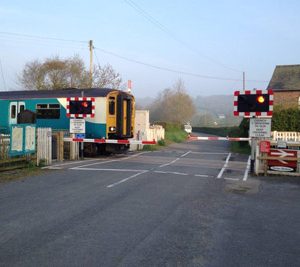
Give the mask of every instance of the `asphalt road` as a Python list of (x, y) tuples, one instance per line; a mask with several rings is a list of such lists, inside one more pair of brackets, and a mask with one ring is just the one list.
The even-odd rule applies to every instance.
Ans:
[(249, 163), (248, 156), (229, 153), (228, 142), (214, 141), (197, 141), (174, 145), (162, 151), (134, 153), (126, 155), (57, 164), (41, 176), (30, 177), (23, 180), (0, 185), (0, 266), (213, 266), (300, 266), (300, 192), (300, 179), (281, 177), (252, 177), (248, 175)]

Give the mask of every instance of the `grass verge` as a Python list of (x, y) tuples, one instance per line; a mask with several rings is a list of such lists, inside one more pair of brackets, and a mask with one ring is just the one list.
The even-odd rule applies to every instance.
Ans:
[(231, 142), (231, 152), (242, 154), (245, 154), (250, 155), (251, 153), (251, 148), (248, 143), (244, 142)]
[(29, 176), (38, 175), (44, 172), (45, 171), (40, 168), (29, 164), (27, 167), (22, 166), (19, 168), (15, 168), (8, 170), (0, 170), (0, 184), (3, 183), (16, 180), (20, 180)]

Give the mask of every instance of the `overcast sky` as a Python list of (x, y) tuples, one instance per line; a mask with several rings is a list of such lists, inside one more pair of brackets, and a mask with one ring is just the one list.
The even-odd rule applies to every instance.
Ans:
[(43, 59), (57, 55), (64, 58), (78, 54), (83, 58), (88, 66), (89, 58), (88, 40), (93, 40), (95, 48), (94, 63), (103, 65), (109, 63), (120, 73), (124, 81), (132, 80), (134, 94), (139, 97), (154, 96), (160, 91), (173, 85), (179, 78), (184, 81), (188, 92), (192, 95), (232, 94), (234, 90), (242, 89), (242, 72), (246, 72), (246, 89), (265, 89), (276, 65), (300, 63), (300, 37), (299, 33), (300, 23), (300, 1), (288, 0), (217, 1), (185, 0), (112, 0), (108, 1), (96, 0), (66, 1), (0, 0), (0, 90), (13, 90), (21, 88), (16, 79), (26, 62), (36, 59)]

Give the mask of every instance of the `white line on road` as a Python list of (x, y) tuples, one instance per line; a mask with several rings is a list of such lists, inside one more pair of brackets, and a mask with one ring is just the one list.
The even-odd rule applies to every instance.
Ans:
[(214, 177), (210, 175), (197, 174), (193, 175), (197, 177), (203, 177), (205, 178)]
[(193, 154), (208, 155), (227, 155), (227, 152), (196, 152), (192, 151), (189, 153)]
[(175, 172), (161, 171), (154, 171), (155, 173), (168, 174), (181, 175), (185, 176), (189, 174), (185, 173)]
[(145, 173), (150, 172), (148, 171), (142, 171), (144, 172), (140, 172), (129, 177), (121, 180), (121, 181), (108, 185), (107, 188), (111, 188), (115, 186), (125, 182), (138, 176)]
[(246, 181), (248, 177), (249, 169), (250, 171), (251, 161), (251, 156), (249, 156), (247, 163), (246, 169), (244, 174), (243, 181)]
[(76, 168), (72, 168), (72, 170), (80, 170), (97, 171), (108, 171), (125, 172), (138, 172), (147, 171), (149, 170), (133, 169), (118, 169), (102, 168), (88, 168), (84, 167), (82, 168), (78, 168), (74, 167)]
[(182, 157), (180, 158), (184, 157), (190, 153), (192, 152), (190, 151), (187, 152), (179, 157)]
[(75, 161), (69, 162), (58, 164), (47, 166), (46, 166), (41, 169), (47, 169), (55, 167), (59, 167), (68, 165), (72, 165), (80, 163), (84, 163), (94, 161), (103, 161), (103, 159), (87, 159), (89, 160), (85, 160)]
[(219, 173), (217, 177), (218, 179), (222, 178), (222, 176), (224, 172), (228, 165), (229, 160), (231, 156), (231, 153), (229, 153), (226, 159), (225, 163), (223, 167)]
[(110, 163), (113, 162), (122, 161), (136, 157), (140, 156), (141, 155), (147, 153), (151, 153), (147, 151), (145, 152), (139, 153), (131, 156), (118, 159), (116, 159), (105, 161), (97, 162), (83, 165), (74, 167), (75, 168), (70, 168), (72, 169), (76, 169), (89, 166), (100, 164)]
[(170, 162), (159, 166), (159, 168), (160, 168), (171, 165), (172, 164), (179, 160), (181, 158), (178, 158)]
[(225, 177), (224, 179), (228, 180), (232, 180), (236, 181), (240, 180), (237, 178), (233, 178)]

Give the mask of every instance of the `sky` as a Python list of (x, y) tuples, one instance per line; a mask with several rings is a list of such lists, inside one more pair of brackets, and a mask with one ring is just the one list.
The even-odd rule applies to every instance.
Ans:
[(0, 90), (22, 90), (18, 79), (26, 63), (37, 59), (42, 60), (56, 56), (67, 58), (78, 54), (89, 67), (89, 40), (93, 40), (94, 48), (94, 63), (102, 65), (111, 64), (116, 71), (120, 73), (123, 81), (132, 80), (132, 92), (138, 97), (156, 97), (163, 89), (170, 88), (180, 79), (184, 82), (186, 90), (192, 97), (223, 94), (229, 95), (243, 88), (243, 71), (246, 78), (246, 89), (266, 89), (276, 65), (300, 64), (300, 19), (299, 15), (300, 0), (255, 0), (249, 1), (227, 0), (204, 1), (200, 0), (112, 0), (108, 1), (96, 0), (72, 1), (64, 0), (40, 1), (30, 0), (1, 0), (0, 5)]

